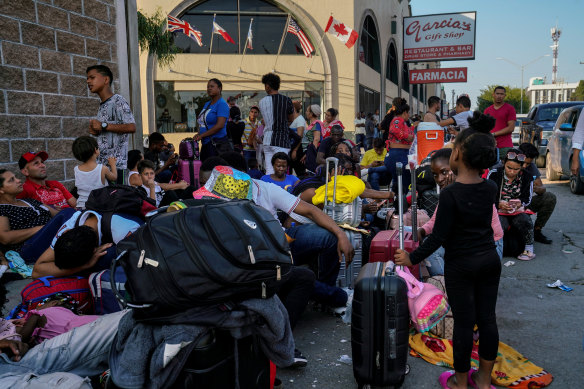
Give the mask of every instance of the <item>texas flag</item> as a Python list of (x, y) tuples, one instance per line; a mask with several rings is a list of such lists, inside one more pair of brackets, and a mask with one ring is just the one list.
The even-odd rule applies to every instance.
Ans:
[(355, 43), (358, 37), (358, 33), (345, 25), (341, 22), (335, 19), (331, 16), (324, 31), (334, 35), (350, 49)]
[(234, 41), (226, 31), (225, 29), (224, 29), (220, 26), (214, 21), (213, 22), (213, 34), (218, 34), (222, 36), (225, 41), (235, 44), (235, 42)]

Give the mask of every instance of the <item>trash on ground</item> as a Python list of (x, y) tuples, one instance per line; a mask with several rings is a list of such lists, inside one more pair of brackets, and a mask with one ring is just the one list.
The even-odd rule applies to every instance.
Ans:
[(340, 341), (341, 343), (345, 343), (348, 341), (345, 339), (341, 339)]
[(504, 266), (509, 267), (514, 265), (516, 263), (513, 261), (506, 261), (508, 262), (504, 263)]
[(543, 295), (539, 294), (537, 295), (538, 299), (543, 299)]
[(574, 250), (569, 248), (566, 248), (562, 249), (562, 252), (567, 254), (571, 254), (575, 251)]
[(519, 311), (517, 313), (518, 315), (522, 315), (524, 313)]
[(549, 284), (547, 284), (547, 287), (552, 288), (558, 288), (564, 291), (569, 292), (573, 290), (573, 288), (567, 286), (563, 284), (564, 283), (560, 280), (557, 280), (556, 282)]
[(346, 355), (341, 355), (341, 356), (338, 360), (339, 362), (349, 365), (353, 364), (352, 363), (352, 358), (350, 356)]

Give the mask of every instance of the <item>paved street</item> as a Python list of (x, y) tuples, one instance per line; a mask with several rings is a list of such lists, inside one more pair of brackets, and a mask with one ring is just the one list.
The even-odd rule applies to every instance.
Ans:
[[(514, 260), (516, 265), (503, 268), (497, 309), (500, 339), (514, 348), (535, 363), (553, 374), (554, 380), (549, 389), (584, 388), (584, 357), (583, 344), (584, 328), (581, 324), (584, 317), (584, 227), (583, 219), (584, 197), (573, 195), (569, 190), (568, 181), (546, 186), (559, 197), (556, 210), (544, 231), (553, 241), (552, 245), (535, 244), (536, 258), (529, 263), (506, 257), (503, 262)], [(338, 361), (342, 355), (351, 355), (350, 338), (350, 326), (335, 318), (321, 312), (307, 312), (295, 332), (297, 347), (309, 358), (309, 365), (303, 370), (280, 370), (278, 376), (283, 380), (285, 388), (356, 388), (351, 366)], [(432, 365), (420, 359), (409, 357), (411, 372), (406, 378), (403, 388), (440, 388), (436, 378), (445, 369)], [(575, 289), (569, 293), (545, 287), (558, 279)], [(568, 255), (561, 250), (574, 251)]]

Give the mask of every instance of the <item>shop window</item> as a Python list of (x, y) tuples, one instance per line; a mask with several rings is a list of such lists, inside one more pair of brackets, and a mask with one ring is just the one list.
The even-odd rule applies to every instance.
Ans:
[(375, 24), (371, 16), (367, 16), (365, 19), (360, 36), (359, 59), (370, 67), (378, 72), (381, 72), (379, 42)]
[(409, 87), (410, 85), (409, 80), (408, 65), (407, 63), (403, 63), (402, 72), (402, 89), (408, 93), (409, 93)]
[(397, 85), (399, 84), (398, 62), (396, 50), (394, 43), (392, 42), (389, 48), (387, 57), (386, 72), (386, 79)]
[(366, 113), (374, 113), (376, 109), (379, 109), (380, 103), (380, 93), (376, 91), (372, 90), (361, 85), (359, 85), (359, 111), (362, 111)]

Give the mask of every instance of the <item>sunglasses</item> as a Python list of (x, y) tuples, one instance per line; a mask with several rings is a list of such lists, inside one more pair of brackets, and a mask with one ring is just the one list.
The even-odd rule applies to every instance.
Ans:
[(516, 160), (522, 162), (524, 162), (526, 158), (527, 157), (523, 154), (519, 154), (515, 152), (508, 152), (507, 155), (506, 159), (509, 160)]

